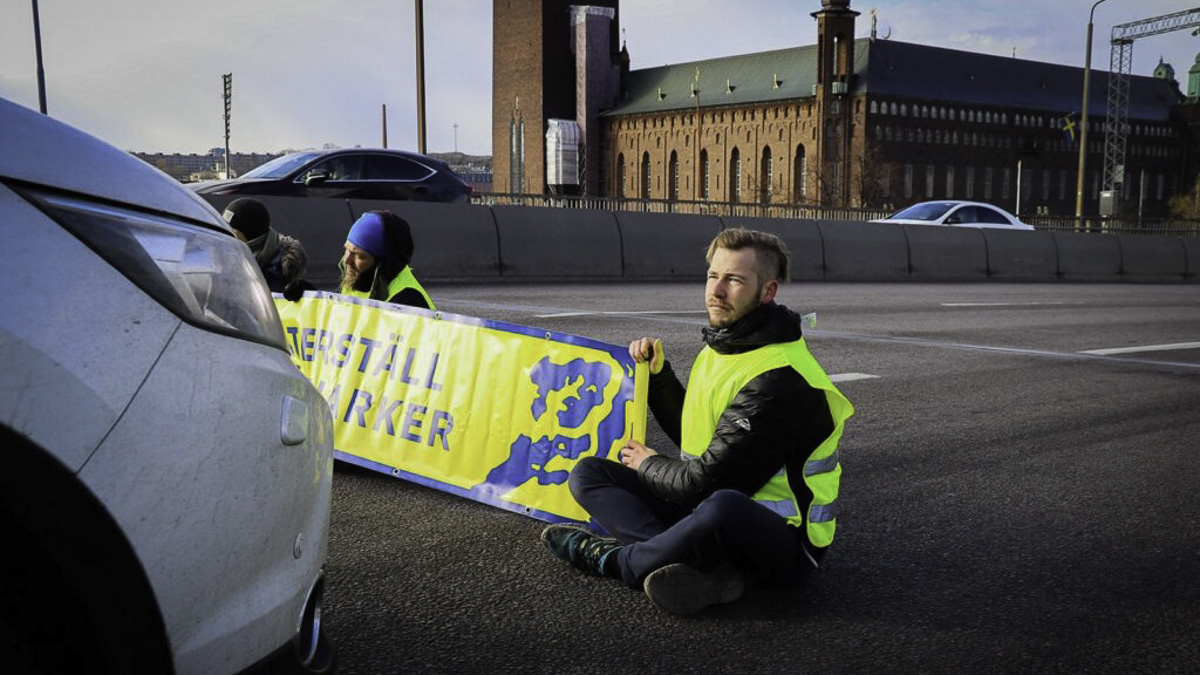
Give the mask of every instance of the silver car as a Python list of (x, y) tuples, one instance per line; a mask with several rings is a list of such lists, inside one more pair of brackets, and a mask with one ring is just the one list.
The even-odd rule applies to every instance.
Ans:
[(6, 672), (227, 673), (280, 665), (306, 672), (330, 672), (335, 659), (320, 623), (331, 497), (332, 427), (328, 405), (291, 363), (275, 306), (253, 258), (210, 205), (157, 170), (102, 141), (0, 98), (0, 403), (0, 542), (0, 633), (5, 641)]
[(1003, 209), (989, 204), (969, 201), (942, 200), (917, 203), (883, 219), (878, 219), (870, 222), (898, 224), (936, 225), (962, 227), (978, 227), (1023, 230), (1034, 230), (1032, 226), (1023, 222)]

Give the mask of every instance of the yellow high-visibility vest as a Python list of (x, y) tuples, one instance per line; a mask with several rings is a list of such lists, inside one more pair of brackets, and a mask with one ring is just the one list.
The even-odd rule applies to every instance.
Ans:
[(806, 459), (803, 466), (803, 480), (813, 495), (810, 503), (802, 504), (789, 485), (786, 469), (782, 469), (753, 495), (754, 499), (784, 517), (793, 525), (804, 527), (811, 544), (820, 547), (828, 546), (833, 540), (836, 527), (836, 509), (841, 471), (837, 449), (846, 421), (854, 412), (853, 406), (834, 386), (828, 376), (810, 353), (802, 338), (793, 342), (767, 345), (745, 353), (723, 355), (706, 346), (698, 356), (690, 372), (682, 414), (682, 451), (698, 458), (709, 446), (721, 415), (743, 387), (760, 374), (781, 367), (792, 367), (813, 387), (825, 392), (834, 425), (833, 431)]
[[(391, 298), (405, 289), (410, 288), (417, 290), (424, 298), (430, 310), (436, 310), (435, 304), (413, 274), (411, 266), (406, 266), (387, 286), (387, 299)], [(369, 299), (369, 292), (356, 291), (346, 287), (342, 287), (342, 294), (363, 299)]]

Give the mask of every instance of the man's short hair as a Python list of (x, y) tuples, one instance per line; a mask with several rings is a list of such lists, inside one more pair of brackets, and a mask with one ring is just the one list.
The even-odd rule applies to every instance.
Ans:
[(782, 240), (772, 233), (736, 228), (722, 230), (711, 242), (706, 254), (706, 262), (711, 263), (713, 256), (718, 248), (734, 251), (750, 248), (755, 251), (757, 263), (756, 268), (762, 284), (771, 279), (784, 283), (789, 280), (790, 253)]

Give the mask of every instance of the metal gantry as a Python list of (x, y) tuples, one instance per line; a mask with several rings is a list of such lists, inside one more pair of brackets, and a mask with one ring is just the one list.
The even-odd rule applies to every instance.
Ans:
[(1137, 39), (1179, 30), (1200, 27), (1200, 8), (1188, 10), (1114, 26), (1112, 30), (1108, 94), (1105, 130), (1104, 165), (1102, 191), (1112, 196), (1114, 213), (1118, 212), (1123, 187), (1127, 138), (1129, 131), (1128, 116), (1133, 43)]

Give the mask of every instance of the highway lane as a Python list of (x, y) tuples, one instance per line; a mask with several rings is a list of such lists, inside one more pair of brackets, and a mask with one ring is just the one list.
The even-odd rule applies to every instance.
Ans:
[[(1061, 673), (1191, 672), (1200, 657), (1200, 560), (1200, 293), (1196, 286), (1035, 284), (804, 284), (785, 285), (780, 302), (818, 317), (807, 338), (811, 349), (858, 409), (843, 440), (843, 508), (837, 540), (821, 573), (802, 589), (750, 589), (743, 601), (682, 619), (660, 613), (640, 594), (611, 581), (583, 577), (551, 557), (538, 539), (542, 523), (342, 464), (335, 471), (326, 622), (339, 647), (343, 673), (747, 672), (898, 673), (1028, 672)], [(675, 368), (685, 374), (700, 347), (702, 283), (689, 284), (439, 285), (429, 288), (443, 310), (552, 329), (621, 344), (644, 335), (662, 337)], [(666, 450), (670, 444), (652, 422), (647, 442)]]

